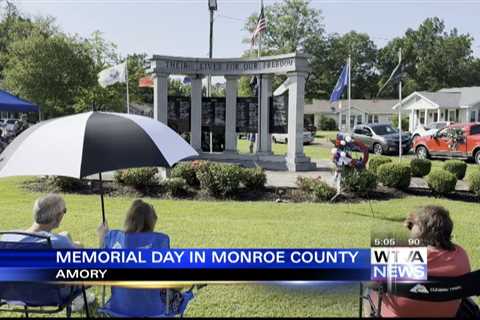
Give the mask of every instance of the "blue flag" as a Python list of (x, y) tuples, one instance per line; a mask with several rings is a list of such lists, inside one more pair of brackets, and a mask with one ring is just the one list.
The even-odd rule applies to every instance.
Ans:
[(330, 101), (330, 102), (334, 102), (340, 100), (345, 88), (347, 87), (348, 83), (348, 66), (346, 63), (342, 68), (342, 69), (341, 73), (333, 90), (331, 94)]

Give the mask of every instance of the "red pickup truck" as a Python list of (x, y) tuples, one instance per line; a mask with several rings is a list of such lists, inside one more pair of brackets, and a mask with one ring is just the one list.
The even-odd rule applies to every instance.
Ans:
[(436, 133), (430, 136), (418, 137), (413, 144), (413, 149), (419, 158), (437, 158), (458, 159), (462, 159), (466, 160), (470, 159), (474, 159), (477, 164), (480, 164), (480, 123), (468, 123), (466, 124), (454, 124), (440, 130)]

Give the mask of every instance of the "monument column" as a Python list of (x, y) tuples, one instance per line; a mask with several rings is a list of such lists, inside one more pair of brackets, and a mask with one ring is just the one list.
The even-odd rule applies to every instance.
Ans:
[(156, 73), (154, 76), (154, 119), (155, 119), (167, 125), (168, 123), (168, 74), (162, 73)]
[(237, 146), (236, 120), (237, 99), (237, 95), (238, 83), (239, 76), (234, 75), (232, 76), (225, 76), (226, 82), (226, 106), (225, 129), (225, 152), (236, 152)]
[(191, 88), (191, 122), (190, 143), (193, 148), (197, 151), (201, 152), (201, 131), (202, 109), (202, 76), (198, 75), (196, 77), (192, 77)]
[(270, 121), (269, 123), (270, 107), (270, 98), (272, 95), (272, 75), (268, 74), (263, 74), (261, 82), (261, 106), (260, 119), (261, 131), (260, 142), (261, 140), (259, 153), (264, 154), (271, 154), (272, 147), (271, 140), (271, 136), (269, 130)]
[(307, 170), (312, 165), (309, 159), (305, 157), (303, 145), (304, 125), (304, 99), (305, 83), (307, 74), (302, 72), (292, 72), (288, 74), (289, 81), (288, 114), (288, 141), (287, 166), (289, 171)]

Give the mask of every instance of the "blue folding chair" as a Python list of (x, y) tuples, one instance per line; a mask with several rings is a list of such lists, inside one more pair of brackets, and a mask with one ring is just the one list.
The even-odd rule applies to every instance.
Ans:
[[(73, 300), (82, 294), (85, 308), (86, 316), (90, 317), (88, 306), (86, 292), (84, 286), (72, 286), (33, 282), (0, 282), (0, 311), (5, 312), (16, 312), (23, 313), (27, 317), (31, 314), (53, 314), (66, 310), (67, 319), (71, 317)], [(46, 236), (39, 235), (22, 232), (0, 232), (0, 238), (4, 235), (18, 235), (25, 236), (24, 241), (15, 242), (11, 241), (0, 241), (0, 250), (39, 250), (52, 249), (51, 239)], [(42, 309), (45, 307), (53, 307), (56, 309)], [(3, 308), (4, 305), (9, 308)]]
[[(186, 291), (182, 292), (165, 289), (132, 289), (128, 288), (112, 287), (110, 300), (97, 312), (113, 317), (173, 317), (178, 316), (182, 317), (190, 301), (194, 298), (193, 287)], [(152, 232), (146, 233), (127, 233), (117, 230), (112, 230), (107, 233), (104, 242), (104, 247), (112, 249), (132, 249), (145, 248), (166, 249), (170, 249), (170, 239), (166, 234)], [(171, 301), (173, 297), (175, 301)]]

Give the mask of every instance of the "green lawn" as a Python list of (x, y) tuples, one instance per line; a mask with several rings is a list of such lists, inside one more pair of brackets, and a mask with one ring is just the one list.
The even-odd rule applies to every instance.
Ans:
[[(331, 150), (334, 146), (329, 144), (329, 139), (335, 139), (336, 135), (336, 132), (330, 131), (317, 131), (314, 143), (308, 145), (304, 145), (304, 152), (306, 156), (312, 159), (331, 159)], [(286, 155), (287, 151), (287, 144), (279, 143), (272, 143), (272, 150), (273, 154), (278, 155)], [(237, 143), (237, 149), (239, 153), (244, 154), (249, 153), (249, 141), (244, 139), (239, 139)]]
[[(368, 247), (371, 230), (399, 230), (403, 228), (401, 222), (405, 215), (416, 206), (432, 203), (443, 205), (450, 209), (455, 223), (455, 241), (463, 246), (469, 254), (473, 268), (480, 268), (480, 244), (478, 214), (478, 204), (421, 197), (409, 197), (402, 199), (372, 202), (376, 217), (371, 215), (368, 203), (348, 204), (296, 204), (264, 202), (238, 202), (234, 201), (214, 202), (146, 199), (154, 205), (159, 216), (157, 229), (170, 235), (174, 247)], [(211, 285), (202, 290), (191, 304), (185, 316), (357, 316), (357, 288), (349, 285), (338, 292), (326, 292), (322, 289), (293, 288), (253, 285)], [(88, 247), (95, 247), (97, 243), (95, 229), (100, 221), (99, 200), (97, 196), (75, 195), (67, 194), (65, 198), (69, 209), (61, 229), (69, 231), (75, 239), (81, 241)], [(38, 194), (27, 192), (19, 188), (22, 178), (0, 179), (0, 201), (1, 229), (8, 230), (28, 227), (31, 222), (31, 207)], [(106, 197), (107, 218), (112, 229), (121, 227), (125, 211), (133, 198), (112, 198)]]

